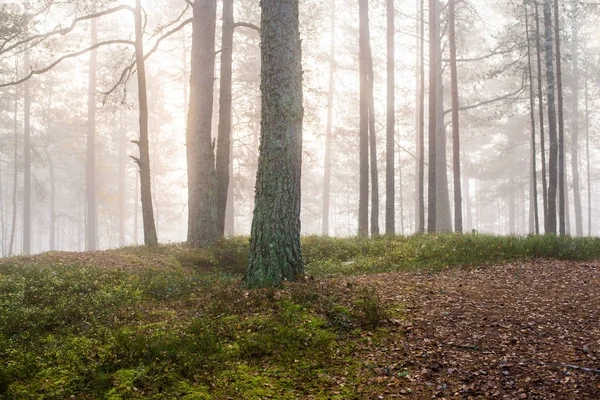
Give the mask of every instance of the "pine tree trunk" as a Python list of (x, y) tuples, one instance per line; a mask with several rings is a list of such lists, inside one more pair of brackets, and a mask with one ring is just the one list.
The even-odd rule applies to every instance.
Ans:
[(152, 201), (151, 178), (148, 129), (148, 105), (145, 66), (143, 47), (141, 0), (136, 0), (135, 29), (135, 45), (138, 85), (138, 94), (140, 114), (139, 116), (140, 132), (139, 141), (136, 142), (139, 148), (140, 156), (136, 161), (139, 167), (140, 177), (143, 228), (144, 234), (144, 245), (151, 246), (158, 244)]
[(279, 286), (284, 280), (293, 281), (304, 274), (300, 243), (301, 177), (302, 149), (302, 122), (303, 118), (301, 44), (299, 28), (299, 13), (298, 0), (261, 0), (261, 84), (262, 100), (261, 139), (250, 247), (249, 265), (243, 281), (249, 287)]
[(13, 130), (14, 138), (13, 150), (14, 154), (13, 175), (12, 207), (12, 218), (10, 239), (8, 249), (8, 256), (12, 257), (15, 246), (15, 235), (17, 219), (17, 198), (18, 176), (18, 104), (18, 87), (15, 85), (14, 112), (13, 116), (14, 122)]
[(585, 68), (584, 72), (585, 88), (584, 92), (585, 114), (586, 138), (586, 154), (587, 184), (588, 218), (588, 236), (592, 237), (592, 218), (591, 175), (590, 150), (590, 138), (589, 103), (589, 87), (588, 70), (588, 66), (589, 60), (584, 63)]
[[(30, 82), (27, 80), (24, 84), (24, 91), (23, 95), (24, 101), (24, 148), (23, 153), (24, 161), (24, 178), (23, 201), (23, 241), (22, 243), (23, 255), (27, 255), (31, 254), (31, 119), (31, 105)], [(26, 73), (30, 67), (30, 59), (29, 52), (26, 50), (24, 66)]]
[(529, 232), (532, 233), (539, 234), (539, 222), (537, 184), (536, 146), (535, 134), (536, 130), (535, 121), (535, 103), (533, 85), (531, 54), (531, 47), (529, 23), (529, 14), (527, 5), (524, 1), (525, 15), (525, 21), (527, 44), (528, 67), (530, 111), (531, 127), (530, 155), (531, 159), (530, 182), (530, 198), (529, 217), (530, 221)]
[(386, 163), (386, 224), (385, 228), (386, 234), (391, 235), (395, 234), (395, 169), (394, 165), (395, 151), (395, 87), (395, 69), (394, 40), (395, 28), (394, 19), (395, 9), (393, 0), (387, 0), (387, 79), (387, 108)]
[[(95, 93), (96, 85), (97, 53), (95, 49), (90, 52), (88, 82), (88, 96), (86, 154), (86, 230), (86, 251), (92, 251), (97, 249), (97, 232), (96, 179), (95, 156), (96, 152), (95, 137), (96, 99)], [(97, 24), (96, 19), (91, 19), (91, 45), (97, 44)]]
[(460, 149), (459, 112), (458, 85), (456, 55), (455, 11), (455, 0), (449, 0), (448, 6), (449, 10), (449, 35), (450, 57), (451, 79), (452, 111), (453, 150), (453, 170), (454, 192), (455, 232), (459, 233), (463, 232), (462, 200), (461, 183)]
[(424, 31), (425, 22), (424, 19), (424, 0), (417, 0), (418, 4), (417, 25), (417, 46), (418, 50), (417, 59), (417, 116), (416, 120), (417, 126), (417, 156), (416, 165), (417, 172), (416, 205), (416, 233), (425, 233), (425, 212), (424, 189), (425, 162), (424, 141), (425, 92), (425, 73), (424, 46), (425, 48)]
[(120, 113), (119, 146), (119, 212), (119, 246), (124, 246), (126, 242), (125, 235), (125, 195), (126, 165), (127, 155), (126, 151), (127, 145), (127, 111), (121, 108)]
[(215, 159), (211, 135), (213, 102), (215, 51), (216, 0), (197, 0), (194, 6), (192, 42), (190, 98), (187, 131), (188, 197), (188, 242), (192, 247), (197, 247), (215, 242), (219, 236), (217, 197), (217, 185)]
[(572, 126), (571, 149), (571, 163), (573, 187), (576, 236), (583, 236), (583, 227), (579, 165), (579, 39), (578, 0), (572, 0), (572, 11), (573, 15), (572, 24), (572, 67), (573, 71), (572, 98)]
[(50, 219), (49, 228), (49, 250), (51, 251), (56, 249), (56, 205), (56, 187), (55, 170), (54, 165), (51, 154), (46, 148), (46, 156), (50, 177), (50, 206), (49, 215)]
[(332, 128), (333, 106), (335, 63), (335, 24), (336, 2), (332, 0), (331, 22), (330, 33), (331, 31), (329, 62), (329, 82), (327, 106), (327, 115), (325, 145), (324, 167), (323, 203), (322, 214), (322, 235), (330, 235), (330, 213), (331, 191), (331, 172), (332, 154), (331, 150), (332, 146)]
[(369, 226), (369, 119), (369, 100), (368, 91), (369, 91), (367, 58), (368, 40), (368, 4), (367, 0), (359, 0), (359, 64), (360, 86), (360, 105), (359, 152), (359, 221), (358, 232), (359, 236), (368, 236)]
[(436, 225), (437, 204), (436, 197), (436, 185), (437, 159), (436, 154), (437, 146), (436, 142), (437, 134), (437, 86), (437, 81), (436, 64), (439, 60), (438, 55), (437, 37), (439, 34), (437, 22), (438, 4), (437, 0), (429, 0), (429, 130), (429, 154), (428, 177), (428, 232), (433, 233), (437, 232)]
[(231, 137), (232, 125), (231, 121), (232, 109), (232, 62), (233, 46), (234, 24), (234, 5), (233, 0), (223, 0), (223, 16), (221, 55), (219, 110), (218, 137), (216, 160), (217, 196), (218, 226), (219, 236), (223, 237), (225, 232), (225, 219), (227, 207), (230, 182), (231, 144)]
[(369, 126), (369, 146), (371, 166), (370, 170), (371, 174), (371, 236), (377, 236), (380, 234), (379, 223), (379, 183), (378, 174), (377, 151), (377, 145), (375, 125), (374, 100), (374, 78), (369, 28), (367, 23), (367, 36), (368, 40), (367, 51), (368, 78), (368, 86)]
[(548, 185), (547, 178), (545, 138), (544, 115), (544, 108), (542, 82), (542, 63), (541, 40), (539, 9), (536, 1), (534, 3), (536, 30), (536, 48), (537, 70), (537, 88), (540, 131), (541, 165), (542, 188), (543, 206), (544, 226), (544, 230), (548, 232), (548, 221), (547, 217), (548, 213)]
[(554, 0), (554, 10), (555, 8), (554, 18), (556, 58), (556, 77), (557, 85), (558, 107), (557, 111), (558, 117), (558, 186), (559, 208), (559, 231), (561, 235), (566, 235), (566, 193), (565, 186), (566, 182), (565, 165), (564, 130), (563, 95), (562, 80), (562, 69), (560, 37), (559, 11), (558, 4), (558, 0)]
[(549, 174), (548, 197), (548, 208), (546, 218), (547, 222), (546, 227), (546, 233), (557, 234), (557, 203), (558, 165), (558, 147), (557, 126), (555, 102), (555, 83), (553, 45), (552, 20), (550, 0), (544, 0), (545, 48), (546, 46), (546, 64), (547, 86), (547, 101), (548, 109), (550, 150), (549, 155)]

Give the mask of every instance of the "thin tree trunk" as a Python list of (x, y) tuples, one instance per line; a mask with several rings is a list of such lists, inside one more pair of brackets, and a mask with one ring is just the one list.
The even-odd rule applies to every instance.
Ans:
[(15, 85), (14, 112), (13, 116), (14, 120), (13, 132), (14, 134), (14, 142), (13, 146), (14, 156), (13, 161), (14, 159), (12, 202), (12, 218), (10, 239), (8, 249), (8, 255), (9, 257), (13, 255), (14, 247), (17, 216), (17, 198), (18, 176), (18, 87)]
[(367, 54), (368, 48), (368, 5), (367, 0), (359, 0), (359, 64), (360, 86), (360, 106), (359, 153), (359, 221), (358, 232), (359, 236), (367, 236), (369, 229), (369, 215), (368, 211), (369, 205), (369, 98), (368, 93), (369, 89), (368, 76)]
[(56, 185), (54, 164), (52, 158), (51, 152), (46, 149), (46, 157), (48, 165), (50, 176), (50, 215), (49, 238), (49, 250), (51, 251), (56, 249), (56, 212), (55, 208), (56, 198)]
[(545, 135), (544, 118), (544, 108), (542, 84), (542, 63), (541, 40), (541, 36), (539, 10), (537, 2), (534, 2), (536, 30), (536, 48), (537, 70), (537, 82), (540, 132), (541, 162), (542, 191), (543, 203), (544, 229), (548, 233), (548, 222), (547, 218), (548, 212), (548, 188), (546, 162)]
[(127, 139), (127, 109), (120, 109), (120, 121), (119, 154), (119, 246), (124, 246), (126, 242), (125, 235), (125, 197), (126, 195), (125, 190), (126, 186), (125, 181), (126, 181)]
[(138, 173), (133, 176), (135, 177), (134, 200), (134, 230), (133, 234), (134, 244), (138, 245), (139, 243), (139, 215), (138, 217), (139, 211), (139, 194), (140, 190), (139, 188), (140, 178)]
[(217, 182), (214, 149), (211, 135), (212, 129), (214, 79), (216, 12), (216, 0), (197, 0), (194, 5), (192, 43), (190, 99), (187, 129), (187, 135), (188, 193), (188, 242), (191, 246), (196, 247), (212, 243), (219, 238), (219, 219), (217, 203)]
[(578, 4), (578, 0), (573, 0), (572, 3), (572, 25), (572, 66), (573, 70), (572, 99), (572, 126), (571, 149), (571, 162), (574, 202), (576, 236), (583, 236), (583, 228), (580, 181), (579, 164), (579, 38)]
[(417, 149), (417, 186), (416, 195), (417, 209), (416, 216), (417, 214), (416, 229), (417, 233), (424, 233), (425, 229), (425, 212), (424, 189), (425, 162), (424, 143), (424, 119), (425, 111), (424, 107), (425, 103), (425, 76), (424, 47), (425, 43), (424, 38), (424, 28), (425, 24), (424, 17), (424, 0), (417, 0), (418, 4), (417, 25), (417, 46), (418, 50), (417, 59), (417, 72), (418, 76), (417, 81)]
[[(88, 100), (87, 123), (86, 162), (86, 209), (87, 213), (86, 218), (86, 251), (92, 251), (97, 249), (97, 238), (98, 232), (97, 228), (96, 181), (95, 154), (96, 154), (95, 135), (96, 101), (95, 91), (96, 85), (97, 53), (95, 49), (90, 52), (88, 80)], [(97, 44), (97, 24), (96, 19), (91, 19), (91, 45)]]
[[(464, 228), (466, 232), (471, 232), (473, 228), (472, 212), (472, 208), (470, 192), (470, 180), (469, 176), (470, 172), (468, 161), (464, 169), (463, 179), (463, 190), (465, 209), (465, 219)], [(464, 159), (468, 160), (468, 156)]]
[[(24, 86), (24, 148), (23, 152), (24, 156), (24, 181), (23, 204), (23, 240), (22, 245), (24, 255), (29, 255), (31, 252), (31, 120), (30, 122), (31, 106), (30, 81), (25, 81)], [(24, 66), (26, 72), (29, 67), (30, 63), (29, 52), (26, 50)]]
[(558, 0), (554, 0), (554, 17), (556, 60), (556, 73), (558, 104), (558, 186), (559, 206), (559, 232), (562, 236), (566, 234), (566, 206), (566, 193), (565, 186), (566, 182), (565, 165), (564, 130), (563, 95), (562, 78), (562, 69), (560, 37), (559, 11)]
[(586, 137), (586, 148), (587, 190), (588, 212), (588, 236), (592, 236), (592, 213), (591, 190), (591, 174), (590, 151), (590, 142), (589, 127), (590, 123), (589, 118), (589, 91), (588, 68), (588, 62), (583, 63), (585, 67), (584, 71), (585, 87), (584, 93), (585, 101), (585, 115)]
[(437, 37), (439, 34), (437, 22), (438, 4), (437, 0), (429, 0), (429, 154), (428, 177), (428, 232), (433, 233), (437, 232), (436, 225), (436, 217), (437, 213), (436, 204), (436, 159), (437, 161), (436, 153), (437, 145), (436, 141), (437, 129), (437, 100), (436, 95), (437, 81), (436, 64), (439, 60), (438, 54)]
[(335, 74), (335, 24), (336, 2), (332, 0), (332, 4), (330, 33), (331, 37), (330, 42), (329, 65), (329, 82), (327, 106), (327, 117), (325, 143), (324, 168), (323, 202), (322, 211), (322, 235), (330, 235), (330, 220), (331, 184), (332, 138), (333, 99), (335, 82), (334, 80)]
[(261, 139), (250, 247), (249, 265), (243, 282), (250, 287), (279, 286), (284, 280), (293, 281), (304, 274), (300, 242), (302, 135), (303, 110), (302, 105), (302, 71), (298, 0), (261, 0), (261, 88), (262, 96)]
[(232, 110), (232, 62), (233, 46), (234, 24), (234, 4), (233, 0), (223, 0), (223, 15), (221, 55), (219, 110), (219, 117), (216, 162), (217, 196), (218, 230), (219, 236), (223, 237), (225, 233), (225, 219), (227, 207), (230, 182), (231, 144), (231, 138), (232, 124), (231, 120)]
[(455, 231), (459, 234), (463, 232), (462, 200), (461, 183), (460, 148), (459, 113), (458, 84), (456, 58), (456, 44), (455, 21), (455, 0), (449, 0), (448, 6), (449, 10), (449, 35), (450, 57), (451, 81), (452, 109), (453, 152), (453, 170), (454, 192)]
[[(230, 183), (228, 186), (227, 200), (228, 198), (227, 205), (225, 215), (225, 230), (224, 232), (226, 236), (235, 236), (235, 205), (234, 186), (233, 175), (234, 171), (233, 166), (233, 158), (229, 164), (229, 169)], [(230, 154), (233, 154), (233, 139), (230, 144)]]
[(136, 161), (139, 167), (140, 175), (141, 192), (142, 214), (145, 245), (152, 246), (158, 244), (152, 201), (150, 158), (149, 153), (148, 120), (148, 106), (146, 80), (145, 65), (143, 49), (143, 42), (141, 0), (136, 0), (135, 27), (135, 45), (138, 83), (138, 92), (140, 113), (139, 117), (140, 131), (139, 141), (136, 141), (140, 152), (140, 157)]
[(368, 92), (369, 112), (369, 145), (371, 165), (371, 235), (376, 236), (380, 234), (379, 223), (379, 183), (378, 174), (377, 151), (377, 146), (375, 124), (374, 101), (374, 77), (369, 29), (367, 24), (367, 32), (368, 44), (367, 49), (368, 78), (369, 86)]
[(398, 164), (399, 192), (400, 202), (399, 207), (399, 214), (401, 234), (403, 235), (405, 234), (404, 211), (404, 195), (403, 178), (401, 161), (400, 159)]
[(525, 17), (527, 44), (528, 65), (529, 87), (530, 112), (531, 126), (531, 140), (530, 144), (531, 148), (530, 155), (531, 159), (530, 182), (530, 225), (529, 229), (530, 233), (539, 234), (539, 220), (537, 194), (537, 177), (536, 154), (536, 145), (535, 134), (536, 130), (535, 121), (535, 105), (533, 85), (532, 67), (531, 58), (531, 47), (529, 23), (529, 14), (527, 5), (524, 1), (525, 13)]
[(387, 79), (387, 120), (386, 155), (386, 234), (391, 235), (395, 234), (395, 170), (394, 166), (395, 134), (395, 79), (394, 40), (395, 28), (394, 19), (395, 9), (393, 0), (387, 0)]
[(544, 0), (545, 48), (546, 46), (546, 64), (547, 86), (547, 100), (548, 110), (550, 151), (549, 158), (549, 174), (548, 197), (548, 209), (546, 217), (548, 222), (546, 226), (546, 233), (557, 234), (557, 204), (558, 164), (558, 149), (557, 126), (555, 102), (555, 83), (553, 45), (552, 20), (550, 0)]

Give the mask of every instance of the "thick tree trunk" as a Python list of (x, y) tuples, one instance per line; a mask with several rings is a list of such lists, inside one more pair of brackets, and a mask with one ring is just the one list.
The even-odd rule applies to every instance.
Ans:
[(558, 164), (558, 144), (555, 99), (555, 83), (553, 45), (552, 20), (550, 0), (544, 0), (544, 14), (545, 34), (547, 89), (547, 100), (548, 110), (550, 151), (549, 156), (549, 174), (548, 197), (548, 208), (546, 218), (547, 222), (546, 227), (546, 233), (557, 234), (557, 204)]
[(335, 73), (335, 24), (336, 2), (332, 0), (331, 22), (330, 33), (331, 36), (330, 41), (329, 66), (329, 82), (327, 106), (327, 117), (325, 143), (324, 168), (323, 200), (322, 215), (322, 235), (330, 235), (330, 215), (332, 163), (332, 129), (333, 107), (333, 99), (335, 83), (334, 81)]
[(459, 112), (458, 85), (456, 57), (456, 44), (455, 21), (455, 0), (449, 0), (448, 6), (449, 10), (449, 35), (450, 57), (451, 79), (452, 113), (453, 149), (453, 170), (454, 192), (455, 231), (459, 234), (463, 232), (462, 200), (461, 183), (460, 149)]
[(531, 47), (529, 23), (529, 15), (527, 3), (524, 3), (525, 13), (525, 20), (527, 44), (528, 67), (530, 111), (531, 127), (530, 155), (531, 159), (530, 166), (530, 183), (529, 232), (532, 233), (539, 234), (539, 222), (537, 184), (536, 148), (535, 131), (536, 133), (535, 118), (535, 103), (533, 85), (531, 54)]
[(125, 207), (126, 171), (127, 151), (126, 153), (127, 145), (127, 109), (121, 109), (120, 112), (119, 146), (119, 201), (119, 246), (124, 246), (126, 242), (125, 235)]
[(151, 246), (158, 244), (152, 200), (150, 158), (149, 153), (148, 120), (148, 106), (146, 80), (145, 65), (143, 49), (141, 0), (136, 0), (135, 29), (135, 45), (138, 85), (138, 93), (140, 113), (139, 117), (140, 131), (140, 136), (137, 142), (141, 156), (136, 161), (139, 167), (141, 192), (142, 214), (144, 237), (144, 245)]
[(416, 174), (417, 178), (416, 189), (416, 232), (421, 233), (425, 232), (425, 212), (424, 189), (425, 161), (424, 143), (425, 89), (425, 73), (424, 50), (425, 45), (424, 34), (424, 28), (425, 24), (424, 17), (424, 0), (417, 0), (418, 4), (417, 25), (417, 46), (418, 50), (417, 59), (417, 116), (416, 120), (417, 142)]
[(436, 165), (437, 135), (437, 81), (436, 65), (439, 61), (438, 52), (439, 51), (438, 44), (439, 28), (437, 24), (438, 20), (438, 0), (429, 0), (429, 127), (428, 131), (429, 137), (429, 154), (428, 177), (428, 232), (433, 233), (437, 232), (436, 225), (437, 214), (436, 187), (437, 180), (436, 177), (437, 169)]
[(358, 232), (359, 236), (368, 236), (369, 226), (369, 215), (368, 211), (369, 207), (369, 97), (368, 93), (369, 89), (368, 76), (367, 54), (368, 48), (368, 4), (367, 0), (359, 0), (359, 64), (360, 86), (360, 105), (359, 152), (359, 219)]
[[(23, 238), (22, 247), (24, 256), (31, 254), (31, 119), (31, 105), (30, 82), (26, 81), (24, 84), (24, 91), (23, 95), (24, 99), (24, 148), (23, 153), (24, 161), (24, 179), (23, 202)], [(26, 50), (25, 55), (24, 69), (28, 72), (30, 61), (29, 52)]]
[(572, 49), (571, 53), (573, 74), (572, 81), (572, 126), (571, 149), (571, 162), (574, 202), (576, 236), (583, 236), (583, 227), (581, 197), (579, 163), (579, 41), (578, 0), (572, 0)]
[(542, 63), (541, 40), (539, 9), (536, 1), (534, 3), (536, 30), (536, 48), (537, 70), (537, 88), (540, 131), (541, 164), (542, 189), (543, 205), (544, 226), (544, 230), (548, 232), (548, 221), (547, 217), (548, 209), (548, 188), (546, 162), (545, 135), (544, 118), (544, 108), (542, 82)]
[(385, 230), (386, 234), (391, 235), (395, 234), (395, 169), (394, 165), (395, 151), (395, 79), (394, 40), (395, 28), (394, 19), (395, 9), (393, 0), (387, 0), (387, 67), (387, 102), (386, 159), (386, 220)]
[(562, 81), (562, 69), (560, 37), (559, 11), (558, 4), (558, 0), (554, 0), (554, 18), (556, 58), (556, 78), (557, 84), (558, 106), (557, 115), (558, 113), (558, 186), (559, 208), (559, 231), (561, 235), (566, 235), (566, 218), (565, 214), (566, 194), (565, 186), (566, 182), (565, 165), (564, 132), (563, 94)]
[(196, 247), (212, 243), (219, 238), (219, 231), (217, 201), (217, 185), (215, 159), (211, 135), (213, 102), (215, 50), (216, 0), (196, 0), (194, 7), (192, 43), (190, 98), (187, 129), (188, 197), (188, 242), (191, 246)]
[(284, 280), (293, 281), (304, 273), (300, 242), (301, 176), (302, 150), (302, 124), (303, 116), (301, 47), (298, 0), (261, 0), (261, 77), (262, 107), (261, 139), (250, 247), (249, 265), (243, 282), (250, 287), (279, 286)]
[(230, 179), (231, 147), (231, 137), (232, 125), (231, 121), (232, 109), (232, 62), (234, 26), (234, 4), (233, 0), (223, 0), (223, 17), (221, 55), (220, 88), (219, 107), (219, 117), (216, 162), (217, 196), (218, 228), (219, 236), (223, 237), (225, 233), (225, 221), (228, 199), (229, 188), (231, 184)]
[[(92, 251), (97, 249), (97, 222), (96, 189), (96, 178), (95, 157), (96, 153), (95, 136), (96, 100), (95, 92), (96, 86), (97, 53), (95, 49), (90, 52), (88, 80), (88, 99), (87, 122), (86, 161), (86, 230), (86, 251)], [(91, 19), (91, 45), (97, 44), (97, 24), (96, 19)]]

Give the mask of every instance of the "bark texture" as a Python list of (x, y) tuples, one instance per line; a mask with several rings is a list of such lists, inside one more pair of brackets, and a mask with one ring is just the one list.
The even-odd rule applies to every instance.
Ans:
[(417, 166), (416, 199), (416, 233), (423, 233), (425, 230), (425, 212), (424, 189), (425, 161), (424, 144), (425, 87), (424, 48), (425, 43), (424, 36), (424, 0), (417, 0), (418, 4), (417, 25), (417, 46), (418, 50), (417, 59), (417, 116), (416, 120), (417, 140), (417, 155), (416, 162)]
[(262, 96), (261, 137), (254, 209), (251, 234), (249, 265), (244, 278), (245, 285), (252, 287), (279, 286), (284, 280), (293, 281), (304, 273), (300, 242), (301, 171), (302, 155), (302, 129), (303, 111), (301, 49), (298, 0), (261, 0), (261, 90)]
[(448, 4), (449, 14), (449, 36), (450, 58), (451, 80), (452, 114), (453, 150), (453, 171), (454, 195), (455, 232), (459, 233), (463, 232), (462, 200), (461, 181), (460, 150), (459, 110), (457, 66), (456, 57), (456, 42), (455, 19), (455, 0), (449, 0)]
[(193, 8), (193, 20), (190, 97), (187, 128), (188, 198), (188, 242), (191, 246), (196, 247), (212, 243), (219, 237), (217, 198), (217, 183), (214, 151), (211, 136), (213, 101), (215, 49), (216, 0), (197, 0)]
[(437, 160), (436, 154), (437, 122), (436, 114), (437, 104), (436, 93), (437, 81), (436, 64), (439, 60), (438, 54), (437, 37), (439, 33), (437, 22), (438, 5), (437, 0), (429, 0), (429, 99), (429, 124), (428, 131), (429, 143), (428, 147), (429, 153), (428, 178), (428, 219), (427, 224), (429, 233), (436, 233), (436, 217), (437, 213), (436, 200), (436, 174), (437, 170), (436, 166)]

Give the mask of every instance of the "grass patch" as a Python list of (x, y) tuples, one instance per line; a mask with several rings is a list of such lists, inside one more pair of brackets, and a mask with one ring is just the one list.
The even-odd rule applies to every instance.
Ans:
[[(373, 289), (326, 280), (306, 280), (277, 289), (246, 291), (239, 286), (239, 277), (246, 267), (248, 238), (232, 238), (203, 249), (193, 250), (184, 245), (159, 246), (155, 248), (134, 247), (111, 251), (80, 254), (56, 253), (0, 260), (0, 399), (127, 399), (146, 398), (217, 399), (221, 398), (342, 399), (362, 398), (360, 390), (373, 371), (361, 363), (371, 344), (388, 337), (388, 319), (402, 319), (402, 304), (385, 304)], [(303, 237), (303, 250), (308, 274), (319, 278), (423, 268), (434, 269), (456, 265), (478, 265), (539, 257), (578, 260), (600, 259), (600, 240), (593, 238), (495, 236), (481, 235), (419, 235), (410, 237), (346, 238)]]

